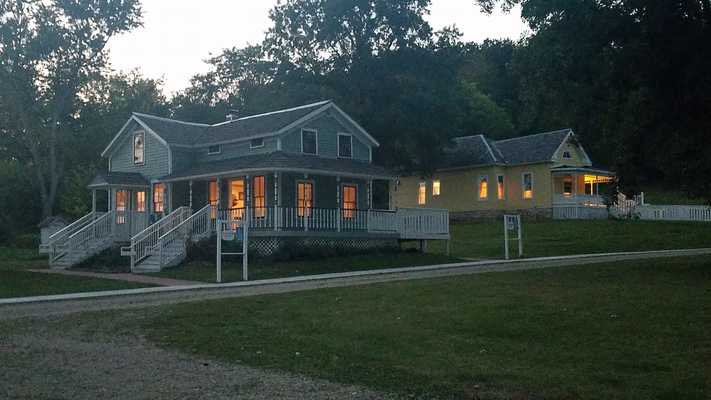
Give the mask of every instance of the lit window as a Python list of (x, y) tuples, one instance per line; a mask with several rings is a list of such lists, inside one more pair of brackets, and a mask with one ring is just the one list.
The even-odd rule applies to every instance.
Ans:
[(338, 156), (344, 158), (352, 158), (352, 135), (338, 134)]
[(308, 130), (304, 129), (302, 132), (302, 154), (309, 154), (316, 155), (318, 151), (317, 148), (317, 132), (314, 130)]
[(162, 183), (156, 183), (153, 187), (153, 211), (156, 213), (164, 213), (164, 202), (165, 188)]
[(573, 181), (572, 177), (569, 176), (564, 178), (563, 183), (563, 192), (564, 196), (572, 196), (573, 186)]
[(563, 154), (563, 158), (566, 159), (571, 159), (572, 157), (571, 158), (571, 153), (568, 151), (564, 151)]
[(134, 134), (133, 145), (133, 160), (134, 164), (144, 164), (145, 148), (145, 133), (142, 131)]
[(221, 152), (221, 145), (213, 145), (208, 147), (208, 155), (220, 154)]
[(310, 217), (313, 205), (313, 186), (311, 182), (299, 182), (297, 186), (297, 215), (300, 217)]
[(505, 198), (505, 179), (503, 175), (498, 175), (497, 178), (497, 196), (498, 200), (504, 200)]
[(357, 207), (357, 190), (356, 186), (350, 185), (344, 185), (342, 189), (342, 211), (344, 219), (350, 219), (354, 218)]
[(523, 198), (526, 199), (532, 199), (534, 194), (533, 189), (533, 177), (532, 173), (524, 173), (522, 178), (523, 182)]
[(126, 224), (127, 197), (127, 192), (123, 190), (116, 191), (116, 224)]
[(439, 196), (441, 192), (440, 190), (441, 186), (439, 185), (441, 185), (439, 180), (435, 180), (434, 182), (433, 180), (433, 185), (432, 192), (433, 196)]
[(264, 218), (266, 214), (265, 176), (257, 176), (253, 178), (253, 198), (254, 216), (257, 218)]
[(250, 148), (254, 149), (255, 148), (259, 148), (264, 147), (264, 139), (262, 138), (255, 138), (257, 139), (252, 139), (250, 142)]
[(146, 195), (145, 191), (140, 191), (136, 192), (136, 211), (139, 212), (145, 212), (146, 210)]
[(479, 199), (482, 200), (486, 200), (488, 197), (488, 176), (481, 176), (479, 180)]
[(211, 206), (211, 218), (216, 220), (218, 205), (218, 186), (216, 181), (210, 181), (208, 184), (208, 201)]
[(418, 205), (425, 205), (426, 203), (426, 184), (425, 182), (421, 182), (419, 183), (418, 194)]

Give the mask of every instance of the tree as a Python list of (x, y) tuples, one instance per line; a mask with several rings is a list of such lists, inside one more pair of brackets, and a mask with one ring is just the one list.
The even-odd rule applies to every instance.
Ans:
[(141, 11), (138, 0), (27, 0), (25, 1), (0, 1), (0, 101), (2, 124), (6, 128), (1, 139), (4, 146), (12, 151), (14, 157), (32, 169), (41, 201), (43, 218), (53, 214), (58, 189), (65, 170), (65, 149), (72, 134), (71, 127), (83, 89), (100, 75), (106, 63), (106, 43), (113, 36), (139, 26)]

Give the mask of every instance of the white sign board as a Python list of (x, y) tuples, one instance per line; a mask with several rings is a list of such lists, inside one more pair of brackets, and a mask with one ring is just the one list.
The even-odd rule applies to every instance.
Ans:
[(521, 223), (521, 215), (504, 215), (504, 223), (505, 245), (505, 257), (507, 260), (510, 259), (510, 248), (509, 241), (518, 241), (518, 256), (519, 258), (523, 256), (522, 236)]
[[(249, 213), (247, 211), (243, 218), (238, 220), (224, 220), (218, 219), (216, 222), (216, 237), (217, 242), (216, 261), (216, 283), (222, 283), (222, 256), (242, 256), (243, 263), (243, 280), (248, 281), (248, 236), (249, 224), (248, 217)], [(231, 241), (242, 242), (242, 252), (222, 252), (222, 241)]]

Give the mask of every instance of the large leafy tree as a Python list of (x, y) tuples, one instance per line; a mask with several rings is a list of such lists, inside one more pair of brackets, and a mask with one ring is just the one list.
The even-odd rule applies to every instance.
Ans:
[(105, 47), (110, 37), (140, 25), (141, 10), (138, 0), (9, 0), (0, 2), (0, 115), (3, 128), (2, 144), (11, 156), (32, 170), (42, 206), (42, 216), (47, 217), (53, 214), (58, 191), (67, 161), (66, 150), (72, 135), (72, 128), (83, 90), (100, 75), (106, 64), (107, 53)]

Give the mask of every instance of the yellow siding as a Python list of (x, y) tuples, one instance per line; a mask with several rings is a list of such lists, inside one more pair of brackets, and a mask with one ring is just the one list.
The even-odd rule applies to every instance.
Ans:
[[(393, 194), (393, 199), (395, 206), (403, 208), (414, 208), (418, 207), (447, 209), (452, 212), (460, 212), (486, 210), (512, 210), (534, 208), (550, 208), (552, 201), (552, 185), (550, 168), (552, 164), (546, 163), (521, 166), (505, 166), (474, 168), (455, 171), (437, 172), (432, 177), (425, 179), (417, 177), (403, 177)], [(522, 188), (522, 175), (525, 171), (533, 173), (533, 186), (534, 194), (533, 199), (523, 199)], [(488, 198), (484, 200), (478, 200), (478, 184), (480, 176), (488, 176)], [(417, 203), (419, 183), (424, 181), (427, 185), (426, 205), (420, 207)], [(505, 175), (505, 200), (497, 200), (497, 175)], [(432, 189), (433, 180), (440, 180), (440, 196), (433, 196)]]
[[(557, 164), (562, 165), (579, 167), (584, 166), (590, 166), (590, 163), (586, 160), (583, 152), (580, 147), (572, 143), (568, 139), (561, 147), (558, 153), (554, 155), (553, 159)], [(563, 158), (563, 155), (566, 151), (570, 153), (571, 157), (570, 159)]]

